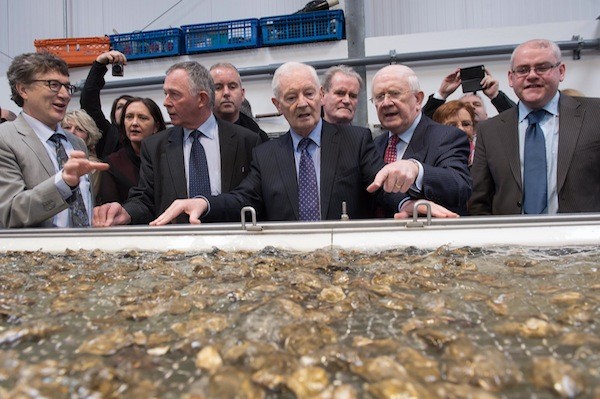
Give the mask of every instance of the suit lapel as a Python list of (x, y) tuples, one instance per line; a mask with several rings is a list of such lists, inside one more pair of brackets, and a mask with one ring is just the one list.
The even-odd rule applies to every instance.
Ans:
[(329, 208), (334, 181), (335, 173), (337, 169), (339, 150), (339, 131), (336, 126), (323, 121), (321, 137), (321, 154), (320, 158), (321, 162), (320, 175), (320, 191), (321, 217), (323, 221), (329, 218), (326, 213)]
[(514, 180), (516, 181), (520, 190), (522, 190), (521, 165), (520, 161), (519, 140), (519, 134), (518, 107), (512, 107), (509, 111), (502, 113), (498, 116), (501, 123), (500, 130), (501, 131), (492, 133), (498, 135), (498, 140), (493, 141), (498, 145), (500, 150), (504, 149), (504, 153)]
[(47, 152), (46, 148), (37, 135), (21, 115), (20, 115), (15, 121), (15, 125), (19, 134), (21, 134), (24, 143), (34, 153), (49, 176), (55, 175), (54, 165)]
[(275, 156), (277, 157), (277, 164), (279, 167), (279, 172), (285, 188), (290, 205), (293, 210), (296, 220), (299, 220), (298, 188), (296, 167), (292, 141), (290, 131), (277, 140), (281, 150), (275, 152)]
[(425, 160), (425, 156), (424, 152), (428, 149), (425, 143), (425, 135), (427, 128), (430, 123), (430, 119), (424, 115), (423, 115), (415, 130), (409, 143), (401, 159), (409, 159), (411, 158), (416, 159), (422, 162)]
[(217, 120), (218, 126), (219, 142), (221, 162), (221, 192), (227, 192), (234, 188), (232, 187), (232, 182), (235, 162), (237, 151), (237, 142), (235, 139), (235, 133), (226, 129), (222, 124), (220, 120)]
[(559, 139), (558, 148), (557, 171), (557, 192), (560, 193), (565, 181), (568, 169), (573, 157), (576, 145), (580, 134), (585, 112), (584, 107), (574, 99), (570, 97), (561, 94), (559, 101)]
[(170, 174), (175, 190), (176, 198), (188, 198), (187, 187), (187, 182), (185, 174), (184, 158), (183, 153), (183, 129), (180, 127), (175, 127), (171, 131), (167, 140), (167, 144), (165, 150), (165, 160), (168, 172)]

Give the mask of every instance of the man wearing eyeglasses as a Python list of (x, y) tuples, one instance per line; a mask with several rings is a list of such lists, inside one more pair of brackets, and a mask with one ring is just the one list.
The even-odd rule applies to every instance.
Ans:
[(438, 124), (421, 113), (421, 105), (424, 96), (414, 71), (404, 65), (389, 65), (379, 70), (372, 79), (372, 101), (376, 108), (378, 117), (384, 133), (374, 139), (375, 145), (380, 155), (388, 165), (378, 174), (377, 183), (395, 170), (396, 175), (393, 192), (409, 193), (411, 199), (406, 201), (405, 205), (410, 206), (415, 200), (426, 199), (462, 215), (467, 213), (467, 202), (471, 193), (471, 178), (467, 164), (469, 152), (468, 136), (455, 127)]
[(60, 123), (65, 114), (74, 89), (69, 80), (68, 67), (64, 61), (50, 54), (30, 53), (16, 56), (7, 72), (13, 100), (23, 111), (14, 122), (7, 122), (0, 125), (0, 208), (0, 227), (87, 227), (91, 220), (93, 204), (88, 175), (92, 170), (108, 170), (108, 164), (88, 161), (85, 143), (75, 136), (62, 130)]
[(471, 214), (547, 214), (600, 211), (600, 174), (598, 170), (600, 162), (600, 99), (570, 97), (559, 92), (559, 83), (564, 80), (566, 67), (562, 62), (560, 49), (553, 41), (537, 39), (525, 42), (515, 49), (511, 57), (511, 68), (508, 73), (509, 83), (519, 100), (518, 106), (481, 123), (478, 128), (478, 138), (472, 172), (474, 187), (469, 209)]

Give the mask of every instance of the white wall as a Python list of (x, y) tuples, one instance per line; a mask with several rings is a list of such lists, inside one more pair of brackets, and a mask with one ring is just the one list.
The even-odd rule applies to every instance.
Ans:
[[(406, 53), (507, 44), (513, 45), (532, 38), (543, 37), (558, 41), (568, 41), (576, 34), (587, 40), (600, 38), (600, 25), (596, 18), (600, 13), (600, 2), (596, 0), (575, 0), (568, 2), (553, 0), (509, 0), (502, 2), (474, 0), (448, 0), (443, 2), (430, 0), (378, 0), (365, 2), (366, 55), (385, 55), (394, 49), (399, 59)], [(18, 107), (9, 100), (10, 93), (5, 74), (12, 57), (20, 53), (34, 51), (33, 39), (63, 37), (65, 28), (72, 37), (108, 35), (114, 29), (121, 33), (141, 29), (170, 8), (174, 7), (145, 29), (158, 29), (186, 24), (285, 14), (301, 8), (307, 0), (183, 0), (166, 2), (155, 0), (0, 0), (0, 106), (19, 112)], [(225, 52), (130, 62), (125, 71), (125, 78), (164, 76), (164, 72), (173, 62), (194, 58), (206, 66), (221, 61), (231, 62), (241, 68), (281, 63), (289, 60), (304, 61), (343, 59), (347, 57), (347, 41), (330, 42)], [(442, 78), (457, 66), (467, 66), (482, 63), (500, 80), (501, 89), (514, 99), (506, 78), (509, 56), (505, 56), (410, 63), (420, 78), (423, 90), (428, 95), (437, 89)], [(590, 96), (600, 97), (600, 52), (596, 50), (584, 51), (581, 60), (573, 61), (568, 53), (563, 54), (568, 76), (562, 86), (580, 89)], [(276, 111), (271, 103), (270, 76), (244, 78), (244, 85), (255, 114), (271, 113)], [(113, 99), (124, 92), (150, 97), (162, 105), (162, 90), (160, 86), (120, 90), (105, 90), (102, 97), (104, 110), (107, 115)], [(281, 117), (260, 119), (260, 123), (265, 130), (272, 132), (287, 130), (286, 122)], [(81, 83), (88, 71), (88, 67), (71, 69), (71, 82)], [(369, 124), (377, 124), (373, 106), (369, 104)], [(75, 95), (69, 108), (79, 108), (79, 97)], [(67, 23), (63, 25), (63, 4), (67, 5)], [(379, 65), (368, 67), (368, 81), (376, 69)], [(341, 0), (338, 8), (348, 2), (361, 0)], [(489, 114), (496, 113), (488, 103)], [(115, 79), (108, 73), (107, 80)]]

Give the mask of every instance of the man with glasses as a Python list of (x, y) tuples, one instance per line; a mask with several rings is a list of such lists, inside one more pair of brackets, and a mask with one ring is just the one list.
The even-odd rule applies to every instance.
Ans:
[(459, 214), (466, 214), (466, 207), (471, 191), (471, 178), (467, 164), (469, 152), (469, 146), (467, 136), (457, 128), (436, 123), (421, 113), (421, 105), (424, 95), (420, 88), (418, 78), (410, 68), (402, 65), (389, 65), (379, 70), (372, 79), (372, 101), (376, 108), (378, 117), (384, 133), (375, 138), (375, 145), (380, 155), (388, 165), (379, 173), (381, 178), (393, 170), (399, 171), (392, 191), (408, 193), (411, 199), (406, 201), (405, 205), (410, 206), (416, 199), (428, 199)]
[(0, 125), (0, 208), (0, 227), (85, 227), (90, 225), (93, 203), (88, 175), (92, 170), (108, 170), (108, 164), (88, 161), (85, 143), (79, 138), (63, 130), (60, 126), (75, 87), (69, 83), (68, 67), (65, 62), (54, 55), (42, 53), (29, 53), (15, 57), (7, 72), (13, 100), (24, 111), (12, 122), (7, 122)]
[(600, 211), (600, 174), (598, 170), (600, 163), (600, 99), (571, 97), (558, 92), (559, 83), (564, 80), (566, 67), (562, 62), (560, 49), (552, 40), (534, 39), (519, 45), (512, 53), (508, 75), (509, 83), (519, 100), (518, 106), (481, 123), (478, 127), (478, 138), (472, 170), (474, 187), (469, 210), (471, 214), (547, 214)]

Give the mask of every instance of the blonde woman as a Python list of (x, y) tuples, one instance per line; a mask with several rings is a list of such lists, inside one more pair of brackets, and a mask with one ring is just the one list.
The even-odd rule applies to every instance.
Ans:
[[(98, 128), (94, 121), (85, 110), (80, 109), (67, 112), (61, 123), (63, 129), (81, 138), (85, 143), (88, 150), (90, 160), (100, 162), (96, 154), (96, 145), (102, 136), (102, 132)], [(101, 174), (96, 171), (92, 171), (90, 176), (94, 198), (97, 198), (100, 188), (100, 180)]]

